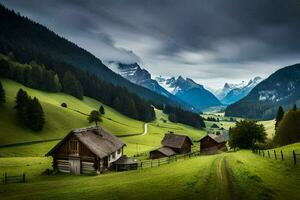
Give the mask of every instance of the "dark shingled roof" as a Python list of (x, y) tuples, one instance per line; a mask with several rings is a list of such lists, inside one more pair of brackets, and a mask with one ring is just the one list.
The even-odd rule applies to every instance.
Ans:
[(171, 156), (176, 155), (176, 152), (172, 149), (168, 147), (162, 147), (156, 150), (163, 154), (167, 156)]
[(72, 131), (62, 140), (52, 149), (45, 155), (47, 156), (52, 155), (63, 143), (71, 137), (73, 136), (75, 137), (96, 155), (101, 158), (103, 158), (123, 147), (125, 144), (115, 136), (112, 134), (99, 127), (87, 127), (89, 128), (85, 128), (77, 129)]
[(200, 141), (206, 137), (208, 136), (209, 137), (216, 141), (217, 143), (221, 143), (226, 142), (226, 140), (223, 135), (209, 134), (208, 135), (200, 139)]
[(137, 160), (133, 158), (129, 157), (128, 157), (125, 155), (121, 156), (115, 163), (116, 164), (137, 164)]
[(191, 145), (192, 143), (191, 139), (187, 136), (183, 135), (179, 135), (172, 133), (166, 133), (161, 143), (162, 145), (162, 146), (166, 147), (177, 148), (181, 148), (184, 143), (185, 140), (187, 139), (190, 143)]

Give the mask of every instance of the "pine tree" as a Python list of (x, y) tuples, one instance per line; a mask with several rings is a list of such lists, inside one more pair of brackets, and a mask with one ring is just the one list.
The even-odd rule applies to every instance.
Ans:
[(91, 110), (90, 116), (89, 114), (88, 119), (89, 123), (95, 122), (96, 126), (98, 125), (98, 122), (102, 122), (101, 116), (99, 112), (95, 110), (93, 110), (92, 112)]
[(283, 106), (279, 106), (276, 117), (275, 129), (277, 129), (278, 126), (280, 121), (281, 121), (284, 116), (284, 111), (282, 107)]
[(6, 102), (5, 97), (5, 91), (2, 85), (1, 80), (0, 82), (0, 106), (4, 104)]
[(105, 110), (103, 106), (101, 105), (99, 109), (100, 114), (103, 115), (105, 114)]
[(63, 81), (63, 88), (64, 92), (65, 92), (80, 99), (84, 98), (83, 97), (83, 89), (81, 84), (71, 72), (67, 72), (64, 74)]
[(28, 100), (28, 104), (26, 107), (26, 112), (25, 110), (26, 115), (26, 119), (25, 123), (27, 127), (28, 127), (34, 131), (38, 131), (42, 130), (45, 123), (44, 113), (41, 105), (39, 101), (35, 96), (32, 100), (31, 97), (29, 101)]
[(293, 109), (293, 111), (297, 111), (297, 106), (298, 105), (294, 104)]
[(25, 122), (25, 117), (26, 117), (25, 113), (25, 109), (28, 103), (29, 98), (27, 92), (21, 89), (20, 88), (16, 96), (16, 100), (15, 102), (16, 104), (14, 108), (15, 108), (17, 112), (17, 116), (19, 120), (23, 123)]

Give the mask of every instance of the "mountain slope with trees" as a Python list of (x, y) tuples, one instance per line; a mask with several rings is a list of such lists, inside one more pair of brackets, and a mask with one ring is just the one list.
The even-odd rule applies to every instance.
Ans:
[(278, 70), (256, 86), (252, 90), (246, 97), (239, 101), (227, 107), (225, 114), (227, 116), (242, 117), (246, 118), (263, 119), (271, 119), (275, 118), (278, 107), (281, 106), (285, 109), (292, 108), (295, 103), (299, 105), (300, 101), (300, 64), (296, 64), (294, 65), (288, 66)]
[[(134, 84), (107, 68), (100, 60), (90, 53), (71, 42), (59, 36), (55, 33), (47, 28), (25, 17), (23, 17), (13, 11), (7, 9), (0, 4), (0, 53), (7, 55), (8, 53), (13, 52), (16, 59), (21, 63), (29, 63), (33, 60), (46, 66), (46, 68), (53, 70), (58, 75), (61, 81), (66, 71), (71, 71), (73, 75), (90, 73), (95, 75), (94, 79), (98, 78), (108, 83), (126, 88), (137, 95), (156, 104), (170, 104), (176, 106), (180, 106), (179, 102), (175, 102), (146, 88)], [(87, 88), (83, 88), (84, 92), (88, 95), (94, 91), (86, 92)]]

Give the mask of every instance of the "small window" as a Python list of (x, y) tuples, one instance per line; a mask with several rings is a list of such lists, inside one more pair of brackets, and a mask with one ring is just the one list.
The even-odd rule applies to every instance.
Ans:
[(112, 155), (112, 159), (115, 159), (116, 155), (115, 151)]
[(70, 140), (69, 147), (70, 145), (70, 150), (72, 154), (76, 154), (79, 153), (79, 144), (77, 140)]
[(120, 148), (117, 152), (119, 155), (121, 153), (121, 149)]

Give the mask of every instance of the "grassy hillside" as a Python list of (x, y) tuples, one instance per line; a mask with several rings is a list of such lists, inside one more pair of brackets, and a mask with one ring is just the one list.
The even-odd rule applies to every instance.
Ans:
[[(51, 161), (46, 158), (35, 157), (13, 158), (1, 158), (0, 173), (5, 171), (11, 174), (18, 173), (22, 171), (26, 171), (28, 175), (28, 183), (24, 184), (10, 184), (1, 186), (0, 191), (3, 199), (50, 199), (64, 197), (64, 199), (72, 199), (79, 196), (86, 199), (209, 199), (299, 199), (300, 190), (299, 186), (300, 182), (300, 168), (280, 161), (270, 160), (261, 157), (249, 151), (239, 151), (211, 156), (202, 156), (193, 158), (186, 160), (180, 160), (176, 163), (167, 164), (159, 167), (135, 171), (115, 173), (108, 173), (98, 176), (40, 175), (45, 169), (51, 168)], [(299, 148), (299, 144), (294, 145)]]
[[(7, 103), (1, 110), (0, 131), (1, 145), (15, 144), (9, 147), (0, 147), (0, 174), (6, 172), (10, 175), (18, 175), (25, 171), (28, 183), (22, 184), (9, 184), (0, 186), (1, 199), (59, 199), (63, 196), (66, 200), (80, 197), (88, 199), (197, 199), (279, 199), (299, 199), (300, 170), (299, 166), (295, 166), (288, 160), (282, 161), (264, 158), (249, 151), (230, 152), (211, 156), (202, 156), (176, 162), (159, 167), (141, 170), (120, 173), (108, 172), (102, 175), (96, 176), (48, 175), (41, 175), (45, 170), (52, 168), (52, 157), (44, 157), (45, 153), (55, 145), (59, 140), (50, 140), (61, 138), (71, 129), (89, 125), (84, 114), (98, 108), (101, 103), (87, 97), (82, 101), (68, 95), (60, 93), (49, 93), (31, 89), (9, 80), (2, 80), (7, 96)], [(156, 109), (156, 120), (147, 124), (148, 129), (147, 134), (142, 134), (145, 123), (125, 117), (109, 107), (105, 106), (106, 113), (103, 120), (102, 126), (118, 136), (126, 143), (125, 154), (130, 155), (151, 150), (159, 146), (162, 138), (166, 132), (171, 131), (188, 135), (194, 140), (199, 139), (205, 134), (205, 130), (199, 130), (180, 124), (170, 123), (167, 115)], [(31, 96), (35, 96), (40, 99), (46, 114), (46, 125), (44, 130), (37, 134), (16, 123), (13, 106), (15, 94), (19, 88), (25, 89)], [(293, 149), (300, 153), (300, 143), (282, 147), (278, 150), (290, 153)], [(234, 122), (222, 121), (217, 124), (226, 128), (232, 126)], [(262, 122), (269, 132), (273, 126), (273, 121)], [(67, 103), (70, 109), (63, 108), (59, 105), (63, 102)], [(211, 126), (211, 121), (206, 123)], [(197, 143), (194, 148), (198, 148)]]
[[(101, 103), (93, 99), (86, 97), (82, 101), (64, 93), (53, 93), (45, 92), (29, 88), (10, 80), (5, 79), (1, 79), (3, 85), (6, 92), (6, 98), (7, 102), (4, 107), (0, 109), (0, 139), (0, 146), (19, 143), (13, 148), (0, 148), (0, 156), (40, 156), (44, 154), (72, 129), (76, 128), (89, 126), (86, 115), (92, 110), (96, 110), (100, 107)], [(163, 136), (166, 132), (171, 131), (186, 134), (195, 139), (199, 139), (204, 134), (204, 130), (198, 130), (185, 125), (172, 123), (167, 120), (167, 116), (160, 111), (156, 109), (157, 119), (148, 125), (148, 131), (146, 135), (138, 135), (144, 133), (144, 122), (131, 119), (117, 112), (113, 109), (104, 105), (105, 109), (105, 114), (102, 119), (101, 125), (106, 129), (118, 136), (122, 136), (122, 140), (126, 142), (127, 146), (126, 151), (129, 154), (134, 154), (152, 149), (158, 147)], [(14, 103), (16, 94), (20, 87), (27, 91), (30, 96), (35, 96), (40, 100), (44, 110), (46, 119), (46, 123), (43, 131), (37, 133), (17, 123), (15, 116)], [(69, 108), (64, 108), (60, 106), (62, 102), (66, 102)], [(31, 144), (37, 141), (45, 141), (44, 143), (39, 143)], [(47, 141), (56, 139), (56, 141)], [(31, 145), (35, 146), (33, 149)]]
[[(98, 110), (101, 104), (101, 103), (93, 99), (86, 97), (81, 101), (69, 95), (62, 93), (52, 93), (31, 89), (15, 82), (1, 79), (2, 83), (6, 92), (6, 98), (7, 102), (3, 108), (1, 108), (1, 113), (0, 128), (1, 126), (0, 136), (1, 140), (0, 145), (14, 143), (27, 142), (39, 140), (62, 138), (66, 133), (72, 129), (82, 127), (89, 126), (86, 116), (73, 110), (77, 110), (87, 114), (92, 110)], [(36, 133), (18, 124), (15, 119), (14, 103), (16, 94), (20, 87), (27, 91), (29, 95), (37, 97), (41, 102), (45, 113), (46, 119), (45, 127), (42, 132)], [(102, 125), (110, 131), (117, 135), (137, 134), (142, 132), (143, 126), (143, 122), (131, 119), (104, 105), (106, 113), (104, 116)], [(68, 109), (64, 108), (60, 106), (62, 102), (67, 103)]]

